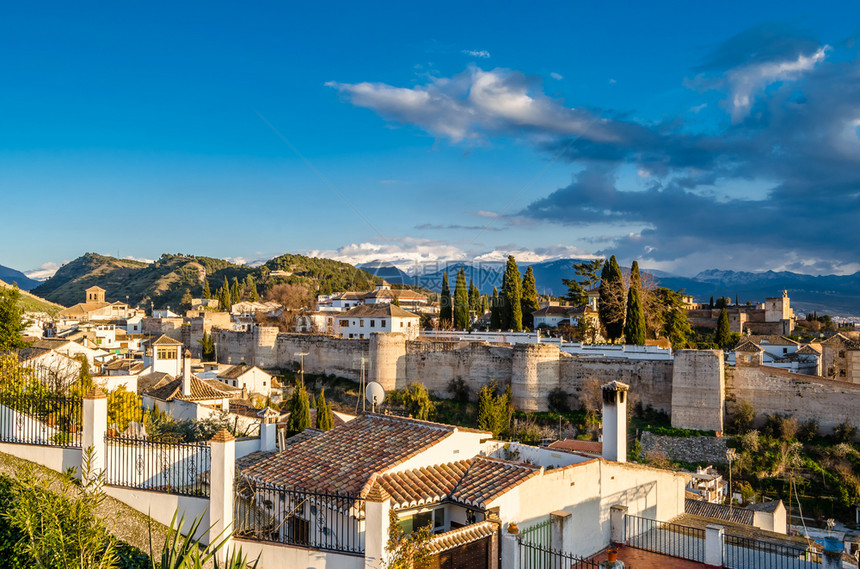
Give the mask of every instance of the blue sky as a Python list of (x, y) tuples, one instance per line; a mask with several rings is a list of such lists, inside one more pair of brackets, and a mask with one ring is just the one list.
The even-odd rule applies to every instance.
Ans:
[(57, 3), (6, 7), (0, 23), (0, 182), (6, 238), (0, 244), (0, 264), (24, 270), (50, 267), (88, 251), (152, 259), (167, 251), (253, 260), (288, 252), (310, 252), (353, 262), (500, 258), (512, 251), (521, 261), (615, 253), (623, 260), (686, 275), (707, 268), (851, 273), (860, 269), (855, 225), (860, 216), (860, 68), (855, 41), (860, 8), (850, 2), (720, 3), (718, 9), (688, 3), (575, 2), (432, 4), (334, 2), (300, 6), (283, 3), (152, 3), (135, 6)]

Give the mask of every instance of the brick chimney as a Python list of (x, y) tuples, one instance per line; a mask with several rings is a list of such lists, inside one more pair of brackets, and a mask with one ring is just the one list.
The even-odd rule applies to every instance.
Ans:
[(187, 396), (191, 394), (191, 353), (187, 348), (184, 353), (182, 381), (182, 394)]
[(626, 414), (628, 385), (617, 381), (601, 386), (603, 401), (603, 431), (602, 454), (603, 458), (608, 461), (627, 462), (627, 425)]

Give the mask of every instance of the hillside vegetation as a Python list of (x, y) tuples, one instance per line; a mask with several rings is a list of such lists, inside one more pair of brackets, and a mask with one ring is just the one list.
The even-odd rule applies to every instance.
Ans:
[[(45, 312), (50, 314), (54, 314), (65, 307), (45, 300), (28, 292), (19, 289), (20, 295), (17, 305), (25, 312)], [(12, 288), (12, 285), (0, 280), (0, 288)]]
[(261, 267), (253, 268), (207, 257), (178, 254), (165, 254), (152, 264), (88, 253), (62, 266), (53, 277), (35, 289), (33, 293), (54, 302), (69, 306), (84, 301), (84, 291), (91, 286), (98, 286), (106, 290), (106, 300), (111, 301), (127, 301), (133, 306), (163, 308), (169, 306), (178, 311), (186, 289), (194, 297), (200, 297), (203, 291), (204, 277), (208, 281), (213, 298), (225, 279), (230, 283), (235, 278), (242, 282), (251, 275), (261, 297), (265, 297), (267, 291), (277, 284), (299, 284), (321, 294), (342, 290), (370, 290), (380, 279), (349, 264), (326, 259), (287, 254), (271, 260)]

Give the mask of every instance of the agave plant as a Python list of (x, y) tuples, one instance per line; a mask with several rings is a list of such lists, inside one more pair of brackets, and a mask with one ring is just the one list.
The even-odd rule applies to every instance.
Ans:
[(150, 523), (150, 559), (151, 569), (203, 569), (210, 561), (214, 562), (214, 569), (256, 569), (259, 560), (259, 556), (249, 568), (249, 563), (241, 548), (228, 550), (225, 561), (221, 562), (215, 555), (227, 544), (228, 536), (222, 537), (223, 532), (208, 546), (204, 546), (201, 542), (201, 538), (195, 538), (201, 528), (202, 516), (194, 518), (185, 536), (181, 535), (180, 530), (185, 522), (185, 515), (178, 516), (178, 510), (173, 516), (160, 556), (157, 556), (152, 540), (152, 528)]

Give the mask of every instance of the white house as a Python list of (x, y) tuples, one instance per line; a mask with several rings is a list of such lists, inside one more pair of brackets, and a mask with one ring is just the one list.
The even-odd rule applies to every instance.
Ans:
[(145, 367), (150, 368), (151, 372), (165, 373), (174, 377), (179, 376), (182, 372), (182, 350), (184, 344), (165, 335), (162, 335), (155, 339), (143, 342), (144, 354), (143, 360)]
[(333, 333), (344, 338), (369, 338), (371, 333), (378, 332), (387, 333), (396, 332), (405, 334), (408, 339), (416, 339), (419, 334), (419, 316), (392, 304), (385, 303), (372, 305), (361, 305), (335, 317)]
[(273, 384), (273, 376), (267, 373), (255, 366), (251, 366), (244, 364), (238, 364), (219, 372), (215, 377), (220, 381), (235, 388), (247, 390), (248, 393), (255, 393), (267, 397), (271, 395)]

